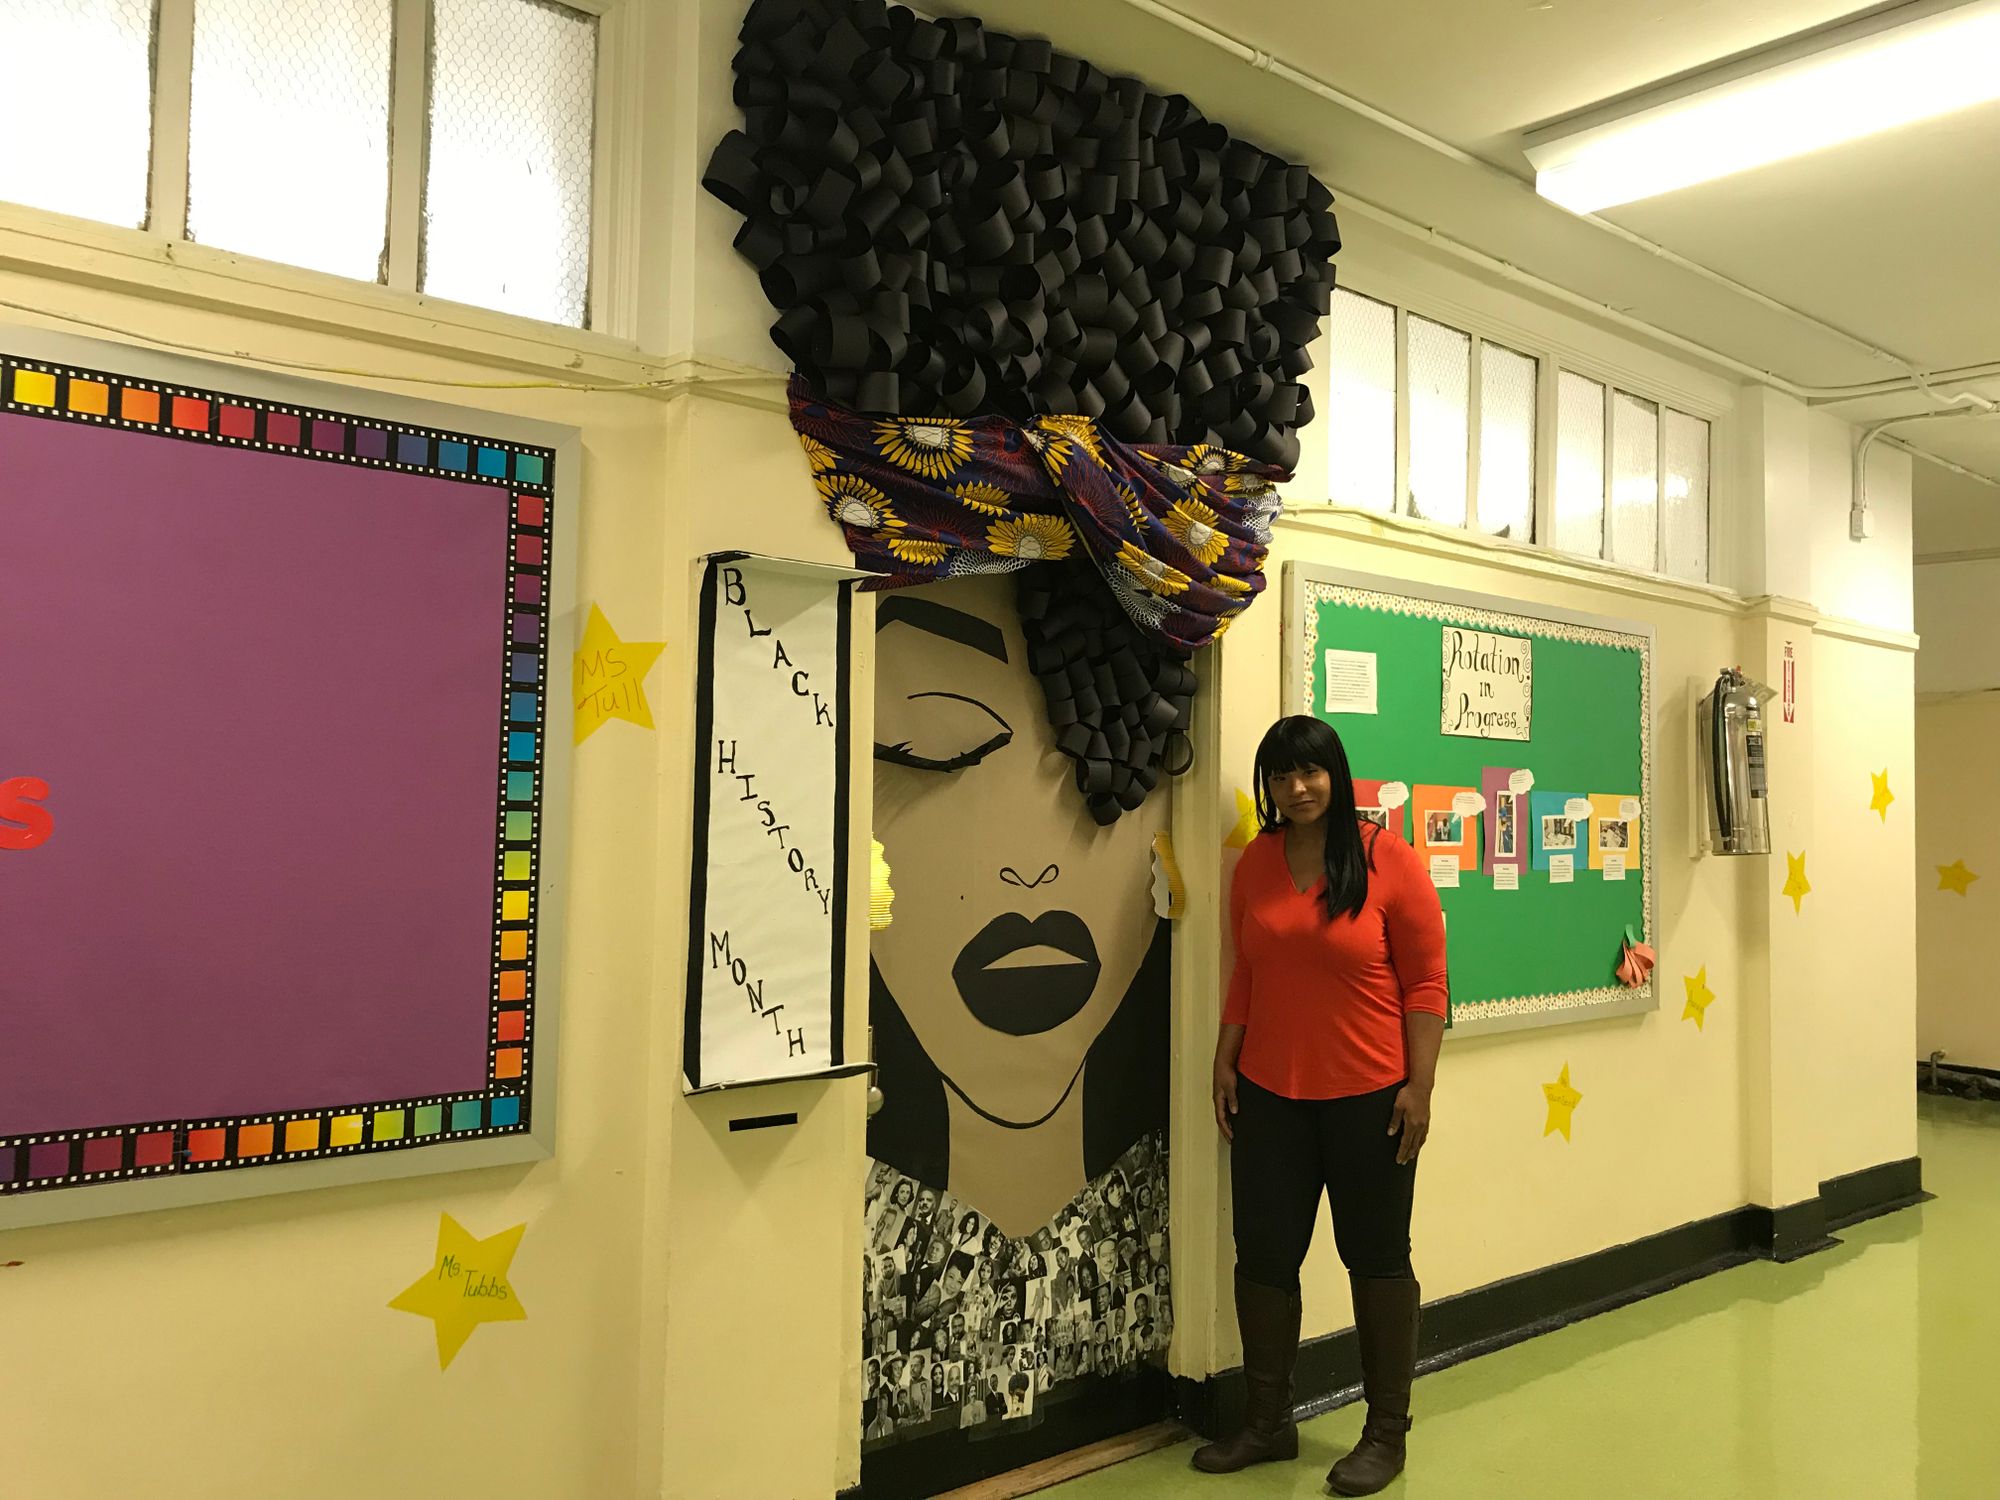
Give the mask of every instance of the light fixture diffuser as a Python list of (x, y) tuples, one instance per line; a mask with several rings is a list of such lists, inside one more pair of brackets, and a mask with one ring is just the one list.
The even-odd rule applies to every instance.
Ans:
[(2000, 0), (1975, 0), (1946, 7), (1919, 3), (1884, 11), (1615, 105), (1533, 132), (1523, 144), (1540, 195), (1581, 214), (1647, 198), (2000, 98)]

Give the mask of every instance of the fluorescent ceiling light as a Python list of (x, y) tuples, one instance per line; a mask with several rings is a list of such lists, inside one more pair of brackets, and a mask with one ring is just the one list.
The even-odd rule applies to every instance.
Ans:
[(1898, 7), (1760, 54), (1531, 134), (1524, 144), (1539, 194), (1580, 214), (1646, 198), (2000, 98), (2000, 0), (1978, 0), (1945, 8), (1921, 3)]

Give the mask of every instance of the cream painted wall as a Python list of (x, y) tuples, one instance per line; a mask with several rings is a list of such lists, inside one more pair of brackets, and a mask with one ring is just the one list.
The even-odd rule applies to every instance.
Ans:
[(1915, 611), (1916, 627), (1924, 642), (1917, 664), (1917, 690), (1928, 695), (1973, 692), (2000, 687), (2000, 594), (2000, 558), (1919, 564), (1916, 570)]
[[(841, 559), (782, 413), (776, 379), (737, 380), (691, 396), (451, 389), (340, 377), (580, 426), (586, 458), (579, 589), (626, 635), (669, 643), (649, 684), (659, 733), (612, 724), (577, 755), (558, 1157), (538, 1165), (0, 1236), (0, 1365), (0, 1408), (35, 1418), (10, 1425), (0, 1500), (92, 1500), (107, 1494), (234, 1500), (462, 1492), (503, 1500), (821, 1500), (857, 1478), (862, 1084), (794, 1085), (757, 1094), (757, 1110), (798, 1110), (797, 1129), (731, 1136), (742, 1101), (679, 1094), (695, 557), (726, 546), (828, 562)], [(1774, 1131), (1801, 1159), (1784, 1182), (1908, 1154), (1906, 1105), (1871, 1046), (1827, 1045), (1841, 1095), (1796, 1087), (1774, 1108), (1749, 1035), (1782, 864), (1695, 862), (1686, 856), (1685, 681), (1764, 647), (1740, 603), (1716, 591), (1655, 584), (1383, 523), (1317, 516), (1282, 527), (1272, 567), (1296, 556), (1653, 622), (1660, 635), (1659, 910), (1667, 1006), (1646, 1018), (1451, 1043), (1419, 1216), (1420, 1255), (1433, 1295), (1471, 1286), (1742, 1204), (1769, 1171)], [(649, 5), (636, 215), (644, 230), (638, 350), (453, 315), (320, 279), (128, 251), (117, 236), (20, 234), (0, 216), (0, 297), (149, 337), (422, 379), (657, 379), (667, 356), (775, 370), (768, 309), (730, 243), (734, 222), (695, 185), (714, 138), (735, 123), (727, 72), (742, 0)], [(1181, 785), (1175, 824), (1196, 907), (1183, 950), (1208, 964), (1177, 971), (1176, 1197), (1184, 1310), (1173, 1363), (1197, 1377), (1239, 1358), (1226, 1304), (1201, 1317), (1229, 1260), (1222, 1149), (1202, 1126), (1214, 1001), (1213, 925), (1227, 873), (1216, 856), (1256, 734), (1276, 707), (1278, 600), (1274, 591), (1205, 666), (1221, 755)], [(1453, 269), (1359, 216), (1348, 218), (1343, 279), (1499, 336), (1517, 328), (1586, 368), (1717, 418), (1718, 546), (1724, 576), (1755, 593), (1740, 535), (1755, 522), (1729, 498), (1740, 392), (1724, 377)], [(1828, 436), (1799, 410), (1776, 415), (1798, 442), (1755, 457), (1812, 517), (1796, 590), (1829, 611), (1896, 625), (1893, 473), (1880, 485), (1876, 551), (1828, 556), (1847, 504)], [(515, 1275), (529, 1320), (481, 1331), (441, 1376), (424, 1326), (385, 1303), (428, 1265), (440, 1209), (482, 1234), (527, 1222)], [(1896, 754), (1896, 642), (1872, 637), (1825, 648), (1814, 699), (1862, 683), (1891, 694), (1827, 719), (1865, 761)], [(1808, 809), (1830, 825), (1813, 866), (1816, 897), (1877, 871), (1898, 826), (1831, 831), (1835, 810), (1855, 803), (1834, 747), (1816, 745)], [(1834, 986), (1828, 1005), (1875, 1007), (1857, 1035), (1890, 1040), (1909, 1012), (1892, 970), (1908, 941), (1895, 900), (1867, 928), (1825, 926), (1832, 944), (1864, 929), (1881, 949), (1881, 983)], [(1219, 117), (1271, 108), (1254, 73), (1209, 70), (1179, 43), (1159, 64), (1213, 79), (1201, 102)], [(1567, 1060), (1584, 1095), (1574, 1143), (1542, 1139), (1540, 1085)], [(1312, 1332), (1345, 1322), (1344, 1290), (1323, 1245), (1310, 1279)], [(1678, 1020), (1678, 976), (1704, 962), (1719, 996), (1704, 1032)], [(1324, 452), (1309, 432), (1293, 501), (1325, 494)], [(1079, 16), (1073, 46), (1105, 41), (1101, 18)], [(858, 941), (849, 1045), (862, 1046)], [(1219, 1198), (1215, 1242), (1192, 1230)], [(83, 1411), (116, 1410), (118, 1426), (84, 1426)]]
[[(1992, 805), (1992, 746), (2000, 740), (2000, 695), (1990, 690), (1920, 700), (1916, 717), (1917, 883), (1919, 1004), (1913, 1057), (1924, 1058), (1940, 1048), (1951, 1062), (2000, 1071), (2000, 994), (1983, 959), (1993, 931), (1992, 904), (2000, 877), (2000, 819)], [(1939, 888), (1935, 869), (1961, 861), (1983, 877), (1962, 896)]]

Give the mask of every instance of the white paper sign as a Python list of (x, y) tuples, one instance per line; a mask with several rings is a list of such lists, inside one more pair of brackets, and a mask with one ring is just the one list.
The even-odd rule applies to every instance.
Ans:
[(1572, 883), (1574, 871), (1574, 856), (1570, 854), (1556, 854), (1550, 856), (1549, 877), (1552, 884)]
[(1627, 797), (1621, 800), (1620, 807), (1620, 816), (1627, 821), (1638, 820), (1643, 810), (1639, 799)]
[(1379, 793), (1379, 805), (1386, 809), (1393, 810), (1404, 806), (1409, 801), (1410, 793), (1408, 785), (1397, 780), (1382, 784)]
[(1606, 853), (1603, 858), (1602, 869), (1603, 878), (1608, 881), (1623, 881), (1626, 877), (1626, 856), (1621, 854)]
[(1525, 741), (1530, 738), (1532, 694), (1532, 643), (1528, 638), (1500, 635), (1445, 624), (1442, 628), (1443, 687), (1440, 731), (1447, 735), (1498, 740)]
[(712, 564), (704, 589), (698, 720), (705, 730), (698, 760), (684, 1074), (691, 1089), (824, 1072), (842, 1062), (836, 1003), (844, 982), (844, 881), (847, 726), (842, 721), (851, 584), (836, 578), (744, 559)]
[(1524, 769), (1513, 771), (1509, 777), (1509, 790), (1518, 795), (1524, 795), (1531, 791), (1535, 783), (1533, 771)]
[(1430, 860), (1430, 875), (1435, 888), (1457, 888), (1460, 884), (1460, 862), (1458, 857), (1453, 855), (1431, 855)]
[(1377, 715), (1378, 659), (1376, 653), (1327, 649), (1324, 653), (1324, 675), (1325, 683), (1324, 712)]
[(1474, 792), (1461, 792), (1454, 795), (1452, 806), (1453, 813), (1462, 818), (1478, 816), (1486, 811), (1486, 803), (1482, 794)]
[(1565, 805), (1565, 816), (1580, 822), (1589, 820), (1593, 814), (1593, 805), (1588, 798), (1569, 798)]
[(1505, 864), (1493, 866), (1493, 890), (1498, 891), (1517, 891), (1519, 887), (1519, 865)]

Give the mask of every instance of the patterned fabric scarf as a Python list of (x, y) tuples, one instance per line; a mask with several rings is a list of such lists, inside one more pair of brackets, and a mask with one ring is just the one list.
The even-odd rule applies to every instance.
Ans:
[(963, 419), (872, 416), (814, 397), (796, 374), (790, 385), (791, 417), (821, 494), (862, 569), (881, 575), (864, 586), (882, 590), (972, 574), (1010, 572), (1037, 562), (1085, 555), (1100, 571), (1124, 610), (1148, 636), (1183, 655), (1219, 637), (1264, 587), (1262, 568), (1280, 503), (1274, 486), (1290, 474), (1217, 447), (1121, 443), (1083, 416), (1042, 416), (1021, 424), (995, 415)]

